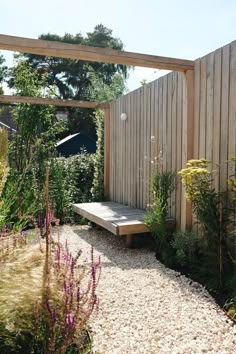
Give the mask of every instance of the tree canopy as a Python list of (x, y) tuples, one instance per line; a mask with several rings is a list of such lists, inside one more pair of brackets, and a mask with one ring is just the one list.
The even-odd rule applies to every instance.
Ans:
[[(47, 77), (48, 87), (57, 86), (57, 96), (64, 99), (91, 100), (98, 95), (93, 90), (98, 91), (95, 84), (99, 87), (103, 87), (111, 86), (115, 87), (115, 95), (111, 95), (112, 99), (120, 95), (124, 92), (125, 84), (125, 79), (127, 78), (128, 70), (128, 66), (105, 63), (91, 62), (43, 56), (31, 54), (24, 54), (24, 57), (29, 65), (35, 69), (41, 74), (47, 73)], [(91, 46), (123, 50), (123, 44), (120, 39), (113, 37), (112, 30), (107, 28), (101, 24), (94, 27), (94, 32), (88, 32), (85, 37), (81, 33), (74, 35), (67, 33), (62, 36), (48, 33), (40, 35), (39, 39)], [(69, 127), (71, 132), (82, 131), (95, 138), (94, 112), (87, 109), (67, 108), (70, 120)]]

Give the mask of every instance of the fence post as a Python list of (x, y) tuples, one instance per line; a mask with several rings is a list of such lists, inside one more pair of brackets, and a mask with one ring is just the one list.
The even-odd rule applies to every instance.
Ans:
[[(183, 112), (183, 128), (182, 135), (183, 133), (182, 146), (182, 167), (185, 167), (186, 163), (189, 159), (193, 158), (193, 141), (194, 133), (193, 135), (194, 121), (194, 70), (187, 70), (185, 73), (185, 82), (184, 87), (183, 98), (184, 102), (183, 103), (184, 107)], [(181, 230), (190, 229), (192, 226), (192, 207), (191, 203), (186, 201), (185, 194), (185, 189), (186, 188), (182, 187), (181, 204)]]
[(110, 107), (104, 110), (104, 191), (105, 199), (109, 201), (110, 187)]

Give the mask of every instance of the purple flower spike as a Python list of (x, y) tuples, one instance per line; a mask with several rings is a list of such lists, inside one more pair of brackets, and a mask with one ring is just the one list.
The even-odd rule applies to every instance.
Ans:
[(80, 288), (78, 288), (77, 291), (77, 302), (81, 301), (80, 300), (81, 293), (80, 292)]
[(66, 317), (66, 324), (70, 327), (74, 326), (73, 325), (73, 322), (71, 314), (67, 314)]
[(68, 286), (66, 280), (64, 282), (64, 291), (67, 295), (69, 287)]
[(54, 320), (56, 323), (57, 317), (56, 309), (54, 309), (52, 315), (53, 322)]
[(95, 279), (96, 275), (96, 271), (94, 266), (92, 266), (92, 270), (91, 270), (93, 281)]
[(52, 314), (52, 312), (48, 299), (47, 299), (45, 304), (46, 308), (46, 309), (51, 316)]

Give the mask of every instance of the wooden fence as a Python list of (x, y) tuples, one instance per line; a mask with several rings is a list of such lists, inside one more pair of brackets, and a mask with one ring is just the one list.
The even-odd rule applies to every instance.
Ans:
[(194, 108), (194, 137), (193, 154), (195, 158), (205, 157), (215, 164), (221, 164), (223, 167), (219, 176), (216, 181), (216, 188), (225, 187), (225, 183), (229, 174), (228, 167), (225, 163), (229, 158), (236, 155), (236, 41), (235, 41), (202, 58), (195, 61)]
[[(163, 169), (176, 172), (185, 166), (187, 157), (199, 158), (204, 157), (216, 163), (224, 163), (230, 157), (236, 154), (236, 41), (200, 59), (195, 61), (193, 91), (193, 103), (194, 107), (193, 122), (193, 129), (187, 125), (190, 118), (188, 108), (190, 98), (187, 91), (188, 87), (185, 74), (173, 72), (118, 99), (110, 104), (110, 151), (109, 196), (111, 200), (126, 204), (130, 206), (145, 209), (149, 201), (148, 193), (151, 176), (155, 170), (160, 157), (163, 161)], [(186, 204), (183, 191), (178, 176), (175, 190), (172, 194), (169, 203), (169, 214), (176, 218), (178, 226), (184, 227), (186, 220)], [(228, 168), (225, 164), (215, 186), (223, 185), (228, 175)], [(127, 113), (127, 118), (126, 122), (120, 119), (121, 113)]]

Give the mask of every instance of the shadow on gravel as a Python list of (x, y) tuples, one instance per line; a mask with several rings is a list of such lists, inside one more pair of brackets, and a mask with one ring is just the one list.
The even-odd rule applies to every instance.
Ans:
[[(146, 235), (137, 240), (137, 246), (140, 248), (126, 249), (124, 238), (114, 235), (106, 230), (93, 228), (79, 229), (75, 227), (72, 227), (73, 232), (90, 245), (93, 246), (96, 251), (103, 254), (102, 267), (105, 268), (111, 268), (118, 267), (123, 270), (136, 270), (141, 269), (158, 270), (157, 276), (161, 276), (175, 283), (178, 289), (181, 293), (186, 290), (199, 297), (205, 298), (205, 301), (212, 301), (213, 299), (203, 286), (197, 282), (195, 282), (186, 276), (175, 270), (168, 268), (156, 259), (153, 245), (151, 237)], [(143, 240), (144, 237), (149, 237), (149, 239)]]
[(122, 269), (155, 269), (160, 267), (160, 264), (156, 261), (154, 249), (151, 237), (150, 235), (137, 235), (136, 240), (135, 238), (134, 248), (130, 249), (126, 247), (125, 242), (125, 237), (119, 236), (114, 235), (106, 230), (93, 228), (85, 229), (85, 230), (72, 227), (74, 233), (78, 235), (82, 239), (94, 247), (94, 249), (103, 254), (109, 260), (103, 262), (103, 266), (108, 267), (119, 267)]

